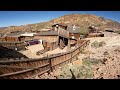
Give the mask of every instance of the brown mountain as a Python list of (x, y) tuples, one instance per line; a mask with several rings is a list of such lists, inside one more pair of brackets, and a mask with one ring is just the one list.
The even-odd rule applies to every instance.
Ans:
[(55, 23), (71, 24), (75, 24), (80, 26), (81, 27), (87, 27), (91, 25), (93, 25), (99, 27), (103, 29), (104, 28), (113, 28), (120, 29), (120, 23), (117, 22), (112, 20), (107, 19), (103, 17), (98, 16), (91, 14), (67, 14), (69, 15), (65, 15), (58, 18), (53, 19), (47, 22), (38, 23), (34, 24), (31, 24), (19, 26), (11, 26), (6, 28), (2, 28), (0, 29), (0, 33), (9, 33), (15, 31), (39, 31), (37, 30), (42, 31), (42, 29), (47, 28), (45, 29), (50, 28), (51, 28), (51, 25)]

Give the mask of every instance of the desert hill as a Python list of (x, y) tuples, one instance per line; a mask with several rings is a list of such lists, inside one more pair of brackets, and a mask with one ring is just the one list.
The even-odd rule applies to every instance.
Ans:
[(86, 28), (87, 27), (91, 25), (93, 25), (102, 29), (105, 28), (113, 28), (120, 29), (120, 23), (109, 19), (107, 19), (103, 17), (97, 16), (93, 14), (69, 14), (62, 16), (48, 21), (46, 22), (37, 23), (33, 24), (30, 24), (18, 26), (13, 26), (2, 28), (0, 28), (0, 33), (9, 33), (15, 31), (30, 31), (28, 32), (35, 31), (42, 31), (43, 29), (47, 29), (51, 28), (51, 25), (55, 23), (71, 24), (74, 24), (79, 26), (82, 27)]

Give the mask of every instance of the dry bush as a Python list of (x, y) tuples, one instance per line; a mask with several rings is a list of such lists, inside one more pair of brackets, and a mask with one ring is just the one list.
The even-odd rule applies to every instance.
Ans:
[(106, 45), (105, 41), (98, 42), (96, 41), (92, 43), (91, 46), (91, 47), (96, 48), (102, 47)]
[(120, 31), (114, 31), (114, 33), (116, 33), (120, 34)]
[(105, 58), (103, 59), (99, 59), (87, 57), (82, 59), (84, 65), (88, 65), (87, 66), (99, 64), (105, 62), (106, 59)]
[(70, 69), (71, 69), (73, 73), (75, 78), (78, 79), (82, 79), (93, 78), (93, 72), (91, 71), (93, 71), (91, 66), (89, 65), (85, 65), (79, 66), (81, 65), (76, 65), (68, 64), (70, 65), (66, 65), (61, 68), (61, 72), (60, 75), (56, 78), (61, 79), (73, 79), (73, 76), (71, 72), (70, 73)]

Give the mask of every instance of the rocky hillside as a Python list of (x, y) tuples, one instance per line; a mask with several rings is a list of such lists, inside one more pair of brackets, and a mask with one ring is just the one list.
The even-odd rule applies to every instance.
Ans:
[(119, 23), (115, 21), (110, 20), (103, 17), (98, 16), (91, 14), (67, 14), (69, 15), (65, 15), (58, 18), (53, 19), (47, 22), (38, 23), (34, 24), (31, 24), (19, 26), (12, 26), (5, 28), (0, 28), (0, 33), (9, 33), (13, 31), (19, 31), (17, 30), (22, 31), (40, 31), (45, 28), (46, 28), (46, 29), (51, 27), (52, 24), (57, 23), (70, 24), (74, 24), (78, 25), (82, 27), (89, 27), (87, 26), (92, 25), (102, 28), (106, 27), (119, 28), (120, 30), (120, 23)]

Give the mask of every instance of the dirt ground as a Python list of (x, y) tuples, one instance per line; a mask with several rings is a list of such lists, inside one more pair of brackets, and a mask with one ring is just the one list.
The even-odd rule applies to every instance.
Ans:
[[(104, 59), (102, 58), (106, 59), (106, 62), (103, 64), (99, 64), (95, 66), (94, 67), (94, 78), (98, 78), (109, 79), (114, 79), (119, 78), (120, 74), (120, 35), (116, 34), (115, 36), (113, 32), (113, 37), (111, 33), (107, 33), (106, 37), (90, 38), (86, 38), (90, 40), (90, 44), (88, 50), (85, 52), (91, 52), (89, 53), (85, 53), (86, 58), (88, 56), (90, 56), (90, 58)], [(98, 41), (99, 42), (103, 41), (107, 44), (105, 46), (97, 48), (92, 48), (91, 45), (94, 41)]]
[[(43, 49), (43, 47), (44, 46), (38, 45), (33, 46), (35, 45), (31, 46), (30, 47), (28, 50), (22, 51), (18, 51), (29, 58), (41, 58), (48, 55), (52, 54), (63, 53), (61, 52), (66, 52), (67, 48), (66, 46), (65, 48), (61, 50), (59, 47), (51, 51), (48, 51), (41, 55), (37, 55), (36, 52), (38, 51)], [(39, 47), (40, 47), (40, 48), (39, 49)], [(33, 50), (35, 51), (32, 51)], [(42, 48), (42, 49), (41, 49), (41, 48)]]
[[(72, 70), (74, 67), (74, 74), (77, 75), (80, 71), (75, 70), (75, 67), (80, 68), (83, 64), (83, 59), (87, 57), (92, 58), (94, 58), (96, 60), (106, 60), (102, 63), (98, 63), (93, 65), (91, 64), (89, 65), (93, 68), (90, 71), (86, 70), (85, 72), (85, 69), (81, 69), (79, 70), (83, 70), (82, 74), (83, 76), (87, 74), (83, 74), (84, 73), (89, 72), (93, 72), (93, 77), (87, 77), (87, 76), (82, 78), (82, 76), (80, 76), (80, 74), (78, 79), (80, 78), (85, 79), (89, 78), (94, 79), (120, 79), (120, 35), (118, 34), (105, 32), (105, 37), (86, 38), (88, 41), (88, 39), (90, 40), (90, 44), (87, 49), (84, 50), (84, 52), (80, 53), (78, 57), (78, 60), (64, 67), (61, 67), (57, 70), (53, 72), (52, 72), (49, 74), (46, 73), (39, 77), (35, 77), (38, 79), (71, 79), (72, 77), (70, 72), (69, 71), (70, 67)], [(92, 47), (91, 44), (96, 41), (99, 42), (105, 42), (105, 45), (101, 47), (97, 48)], [(61, 75), (62, 72), (62, 77)], [(88, 75), (90, 76), (90, 74)], [(68, 74), (65, 74), (66, 73)]]

